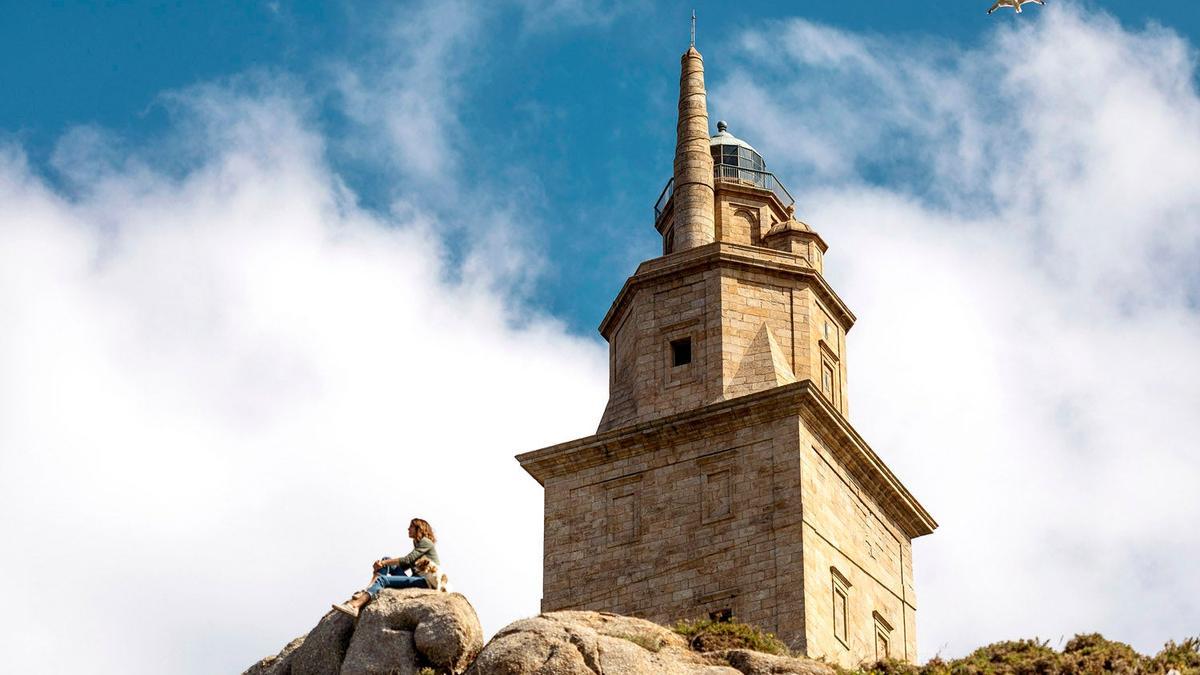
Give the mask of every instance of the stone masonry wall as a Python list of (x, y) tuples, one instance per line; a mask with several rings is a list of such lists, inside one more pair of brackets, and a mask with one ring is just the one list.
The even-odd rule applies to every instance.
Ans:
[(808, 333), (807, 356), (809, 361), (800, 369), (807, 374), (800, 376), (811, 379), (824, 389), (824, 366), (829, 365), (832, 370), (832, 400), (843, 416), (849, 416), (847, 377), (847, 365), (845, 353), (845, 329), (834, 317), (833, 313), (810, 291), (804, 299), (808, 305), (805, 309), (809, 319), (805, 322)]
[[(825, 368), (829, 368), (829, 398), (844, 415), (848, 412), (844, 340), (847, 328), (818, 297), (797, 256), (753, 248), (753, 255), (765, 262), (762, 268), (727, 265), (698, 268), (673, 276), (660, 277), (634, 288), (610, 335), (610, 397), (598, 428), (602, 432), (803, 379), (823, 383)], [(680, 366), (671, 365), (671, 340), (691, 339), (691, 363)]]
[[(789, 285), (779, 285), (780, 280), (761, 274), (749, 273), (744, 275), (730, 275), (722, 279), (722, 376), (725, 397), (730, 398), (773, 387), (796, 380), (794, 369), (796, 341), (796, 325), (794, 308), (795, 289)], [(781, 361), (776, 368), (753, 368), (760, 363), (771, 364), (770, 352), (775, 352)], [(754, 370), (748, 378), (745, 371)]]
[(715, 194), (716, 238), (721, 241), (745, 245), (763, 246), (763, 238), (773, 225), (789, 218), (782, 205), (769, 191), (750, 186), (728, 177), (720, 177), (715, 182)]
[[(810, 379), (821, 384), (824, 368), (827, 364), (832, 370), (830, 399), (844, 416), (848, 410), (846, 380), (845, 329), (815, 295), (807, 284), (785, 274), (738, 270), (721, 278), (721, 340), (724, 393), (726, 399), (802, 379)], [(738, 375), (746, 358), (762, 347), (760, 334), (765, 325), (788, 368), (771, 373), (762, 373), (749, 384)]]
[[(804, 505), (804, 536), (808, 656), (826, 658), (847, 668), (880, 657), (883, 649), (876, 636), (880, 630), (887, 639), (889, 656), (912, 661), (916, 659), (912, 581), (911, 542), (823, 446), (820, 440), (801, 427), (802, 493)], [(841, 620), (836, 587), (843, 591), (846, 616), (842, 631), (834, 624)]]
[[(714, 300), (718, 295), (719, 277), (711, 270), (698, 270), (636, 291), (630, 306), (613, 336), (610, 349), (610, 399), (599, 426), (599, 432), (638, 421), (703, 406), (719, 397), (719, 379), (712, 370), (719, 367), (719, 304)], [(684, 338), (691, 339), (691, 364), (675, 367), (671, 365), (670, 341)]]
[(771, 630), (797, 645), (803, 645), (804, 599), (802, 573), (800, 504), (794, 487), (799, 483), (798, 420), (792, 417), (661, 448), (645, 448), (645, 453), (546, 481), (545, 563), (543, 610), (588, 609), (610, 611), (667, 623), (729, 608), (740, 618)]

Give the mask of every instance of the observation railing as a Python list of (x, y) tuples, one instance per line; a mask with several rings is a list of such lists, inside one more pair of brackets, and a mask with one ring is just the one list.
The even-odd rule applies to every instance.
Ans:
[[(714, 179), (723, 181), (734, 182), (769, 190), (786, 206), (794, 205), (794, 199), (773, 173), (764, 171), (717, 163), (714, 167)], [(673, 195), (675, 178), (671, 177), (667, 182), (654, 206), (655, 216), (655, 223), (661, 217), (668, 203)]]
[(654, 206), (656, 224), (665, 209), (666, 205), (670, 200), (673, 194), (674, 186), (674, 177), (668, 178), (668, 180)]

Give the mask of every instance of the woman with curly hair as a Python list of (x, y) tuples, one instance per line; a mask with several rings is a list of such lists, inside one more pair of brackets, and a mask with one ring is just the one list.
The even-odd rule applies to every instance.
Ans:
[(425, 519), (413, 518), (408, 526), (408, 535), (413, 543), (413, 549), (406, 555), (394, 558), (383, 558), (373, 563), (373, 575), (370, 585), (364, 590), (358, 591), (348, 600), (342, 603), (333, 605), (334, 609), (356, 618), (361, 609), (378, 595), (383, 588), (429, 588), (425, 578), (418, 574), (410, 574), (415, 563), (422, 558), (427, 558), (436, 564), (441, 564), (435, 548), (436, 537), (430, 524)]

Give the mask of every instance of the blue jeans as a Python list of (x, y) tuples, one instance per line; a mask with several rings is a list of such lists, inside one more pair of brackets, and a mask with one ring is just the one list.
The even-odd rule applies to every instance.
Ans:
[(404, 569), (392, 566), (388, 566), (380, 569), (375, 580), (366, 590), (372, 599), (376, 598), (379, 592), (384, 588), (402, 589), (407, 588), (429, 588), (426, 580), (420, 576), (411, 576), (405, 573)]

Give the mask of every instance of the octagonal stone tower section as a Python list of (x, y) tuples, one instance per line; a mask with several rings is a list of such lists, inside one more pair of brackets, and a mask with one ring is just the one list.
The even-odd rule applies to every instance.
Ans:
[(847, 415), (845, 336), (856, 318), (820, 274), (801, 254), (721, 241), (647, 261), (629, 278), (601, 324), (600, 331), (610, 345), (610, 397), (597, 432), (620, 428), (802, 380), (816, 381), (832, 406)]
[(731, 614), (779, 635), (792, 649), (848, 667), (882, 657), (916, 660), (912, 539), (931, 533), (938, 525), (848, 421), (845, 337), (856, 318), (824, 278), (825, 240), (795, 216), (794, 201), (753, 146), (731, 134), (725, 122), (709, 137), (701, 55), (693, 46), (682, 57), (674, 175), (655, 206), (655, 226), (662, 237), (664, 255), (643, 262), (620, 290), (599, 327), (610, 346), (610, 396), (596, 434), (517, 456), (521, 466), (545, 488), (542, 610), (594, 609), (638, 616), (667, 624), (679, 619)]

